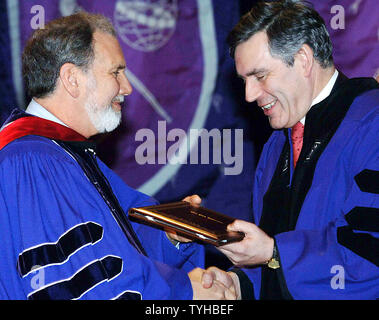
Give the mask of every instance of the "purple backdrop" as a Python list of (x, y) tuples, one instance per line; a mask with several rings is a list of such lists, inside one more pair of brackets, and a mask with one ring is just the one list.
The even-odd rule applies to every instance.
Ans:
[(378, 7), (378, 1), (374, 0), (324, 0), (320, 1), (312, 0), (314, 7), (321, 15), (324, 19), (328, 28), (334, 47), (334, 57), (336, 65), (342, 71), (349, 77), (372, 77), (379, 71), (379, 30)]

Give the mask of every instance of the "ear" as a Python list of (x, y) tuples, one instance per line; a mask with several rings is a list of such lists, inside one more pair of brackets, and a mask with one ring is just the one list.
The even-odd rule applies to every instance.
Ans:
[(66, 63), (61, 66), (60, 71), (60, 80), (66, 92), (74, 98), (78, 98), (80, 94), (80, 90), (79, 83), (80, 81), (79, 68), (75, 65), (71, 63)]
[(295, 57), (295, 59), (299, 65), (302, 69), (305, 77), (309, 77), (313, 68), (315, 61), (313, 53), (313, 51), (309, 45), (305, 44), (303, 44), (299, 51), (297, 53)]

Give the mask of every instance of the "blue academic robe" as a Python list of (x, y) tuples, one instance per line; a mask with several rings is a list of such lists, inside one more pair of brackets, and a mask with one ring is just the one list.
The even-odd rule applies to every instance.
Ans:
[[(77, 161), (60, 146), (52, 140), (40, 136), (30, 135), (18, 139), (5, 146), (0, 153), (0, 299), (192, 299), (193, 292), (187, 272), (198, 266), (204, 267), (204, 254), (202, 246), (194, 243), (180, 245), (178, 250), (168, 239), (164, 232), (147, 226), (130, 222), (146, 253), (140, 253), (135, 246), (130, 244), (111, 213), (109, 208), (94, 186), (84, 174)], [(111, 187), (125, 213), (129, 208), (157, 204), (154, 199), (129, 187), (97, 157), (97, 164)]]
[[(322, 115), (320, 128), (326, 128), (319, 141), (314, 133), (311, 114), (306, 120), (305, 127), (309, 134), (295, 170), (292, 163), (292, 147), (290, 141), (290, 129), (275, 131), (265, 145), (256, 172), (253, 194), (254, 223), (267, 226), (267, 221), (276, 221), (282, 219), (280, 215), (288, 215), (272, 233), (277, 245), (281, 267), (272, 272), (277, 272), (280, 285), (278, 289), (285, 293), (282, 297), (297, 299), (379, 299), (379, 293), (379, 173), (379, 91), (375, 82), (370, 88), (351, 98), (353, 102), (347, 106), (346, 113), (335, 114), (324, 117), (326, 113), (341, 109), (350, 92), (361, 86), (359, 78), (348, 83), (340, 79), (329, 100), (315, 107), (313, 118)], [(267, 266), (242, 269), (254, 286), (254, 299), (262, 298), (262, 277), (267, 270)], [(273, 189), (274, 181), (281, 179), (287, 183), (280, 192), (272, 191), (271, 195), (275, 195), (279, 200), (284, 192), (292, 192), (290, 198), (292, 202), (282, 210), (283, 204), (280, 200), (267, 202), (268, 190)], [(314, 171), (308, 168), (313, 158), (322, 144), (326, 145), (314, 161)], [(288, 161), (283, 160), (287, 144), (289, 152)], [(336, 126), (336, 131), (330, 134), (329, 127)], [(300, 204), (292, 204), (303, 194)], [(269, 212), (264, 213), (264, 206), (270, 207)], [(291, 191), (293, 184), (297, 184), (297, 190)], [(296, 212), (295, 218), (286, 212)], [(305, 180), (309, 180), (308, 186), (304, 186)], [(288, 173), (288, 180), (282, 177)]]

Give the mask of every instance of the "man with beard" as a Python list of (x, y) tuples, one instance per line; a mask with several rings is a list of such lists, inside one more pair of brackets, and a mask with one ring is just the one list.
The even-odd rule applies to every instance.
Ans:
[[(129, 208), (156, 204), (155, 200), (130, 188), (96, 156), (96, 145), (88, 139), (97, 134), (114, 130), (120, 124), (122, 99), (133, 91), (124, 71), (126, 66), (122, 50), (117, 40), (114, 28), (104, 16), (81, 13), (54, 20), (43, 29), (36, 31), (26, 45), (23, 55), (23, 73), (29, 96), (33, 98), (25, 112), (15, 109), (0, 132), (0, 233), (0, 299), (205, 299), (221, 299), (234, 298), (234, 293), (219, 282), (207, 290), (202, 286), (201, 281), (203, 260), (203, 247), (192, 243), (178, 243), (179, 237), (129, 221), (126, 213)], [(184, 199), (199, 204), (198, 197), (192, 196)]]

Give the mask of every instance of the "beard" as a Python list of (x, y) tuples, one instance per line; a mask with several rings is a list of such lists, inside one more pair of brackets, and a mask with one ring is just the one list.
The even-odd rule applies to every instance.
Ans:
[(85, 108), (91, 122), (93, 126), (94, 126), (98, 133), (110, 132), (117, 128), (121, 122), (122, 115), (121, 111), (115, 111), (112, 107), (112, 102), (116, 101), (119, 102), (123, 102), (123, 96), (119, 95), (114, 98), (109, 105), (105, 106), (100, 106), (97, 102), (95, 96), (90, 92), (95, 92), (96, 88), (96, 81), (93, 76), (89, 81), (88, 90), (89, 94), (87, 100), (85, 104)]

